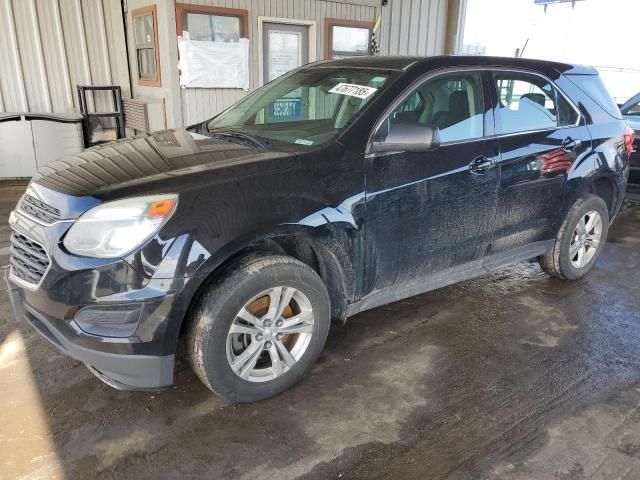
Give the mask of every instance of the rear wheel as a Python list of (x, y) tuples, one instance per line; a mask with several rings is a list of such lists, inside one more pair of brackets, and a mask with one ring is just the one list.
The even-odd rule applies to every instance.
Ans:
[(556, 277), (568, 280), (576, 280), (587, 274), (594, 265), (604, 246), (608, 234), (609, 218), (607, 206), (601, 198), (594, 195), (587, 195), (579, 200), (572, 206), (559, 231), (552, 249), (543, 256), (539, 257), (539, 262), (544, 271)]
[(191, 364), (197, 375), (209, 388), (229, 401), (256, 401), (276, 395), (295, 384), (311, 367), (322, 350), (328, 333), (330, 320), (330, 306), (328, 293), (321, 279), (310, 267), (290, 257), (274, 255), (247, 258), (240, 261), (210, 287), (208, 292), (203, 295), (191, 321), (188, 337)]

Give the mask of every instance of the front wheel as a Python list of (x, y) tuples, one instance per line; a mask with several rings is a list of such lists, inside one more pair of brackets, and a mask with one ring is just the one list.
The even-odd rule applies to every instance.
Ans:
[(249, 257), (241, 260), (213, 283), (203, 296), (191, 319), (188, 341), (192, 368), (205, 385), (228, 401), (249, 402), (269, 398), (291, 387), (310, 369), (322, 350), (328, 333), (330, 321), (330, 302), (326, 287), (315, 271), (302, 262), (287, 256), (271, 255)]
[(553, 276), (567, 280), (575, 280), (581, 278), (589, 272), (594, 265), (604, 246), (608, 234), (609, 218), (607, 206), (601, 198), (594, 195), (588, 195), (577, 200), (570, 210), (559, 231), (552, 249), (546, 254), (538, 258), (543, 270)]

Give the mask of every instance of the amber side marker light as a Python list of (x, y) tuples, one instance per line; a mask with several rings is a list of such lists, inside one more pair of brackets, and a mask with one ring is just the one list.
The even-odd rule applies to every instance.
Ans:
[(176, 201), (175, 199), (164, 199), (162, 200), (154, 201), (148, 205), (146, 212), (146, 216), (157, 217), (164, 217), (170, 214), (175, 205)]

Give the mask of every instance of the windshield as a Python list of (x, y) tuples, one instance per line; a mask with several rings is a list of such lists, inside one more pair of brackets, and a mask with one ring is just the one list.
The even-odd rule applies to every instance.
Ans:
[(340, 69), (319, 67), (300, 70), (283, 76), (269, 83), (210, 121), (207, 126), (210, 133), (232, 132), (245, 134), (257, 139), (311, 146), (325, 143), (337, 137), (361, 112), (368, 103), (381, 92), (389, 76), (388, 72), (368, 69), (340, 68)]

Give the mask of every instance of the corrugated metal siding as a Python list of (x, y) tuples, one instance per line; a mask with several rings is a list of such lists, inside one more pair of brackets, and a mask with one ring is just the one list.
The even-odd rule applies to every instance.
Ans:
[[(76, 84), (117, 84), (121, 86), (125, 97), (130, 97), (130, 90), (123, 23), (120, 0), (0, 0), (0, 112), (66, 112), (77, 111)], [(106, 104), (106, 100), (96, 99), (98, 108)]]
[(10, 0), (0, 0), (0, 47), (0, 90), (0, 95), (3, 99), (2, 106), (3, 111), (23, 111), (28, 108), (26, 99), (25, 86), (20, 65), (20, 60), (17, 43), (17, 39), (13, 17), (13, 8)]
[(380, 49), (382, 55), (411, 55), (430, 56), (444, 53), (447, 17), (447, 0), (390, 0), (388, 6), (382, 9), (382, 21), (380, 29)]
[[(375, 21), (377, 10), (373, 7), (332, 1), (314, 0), (183, 0), (187, 3), (222, 7), (246, 9), (249, 14), (249, 36), (251, 43), (251, 89), (257, 88), (259, 81), (259, 61), (258, 16), (316, 21), (316, 59), (323, 59), (324, 18), (336, 18), (371, 21)], [(201, 121), (226, 108), (248, 94), (240, 89), (181, 89), (183, 119), (185, 126)]]

